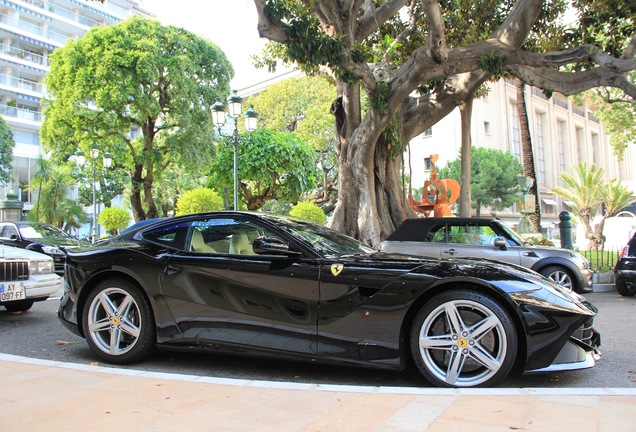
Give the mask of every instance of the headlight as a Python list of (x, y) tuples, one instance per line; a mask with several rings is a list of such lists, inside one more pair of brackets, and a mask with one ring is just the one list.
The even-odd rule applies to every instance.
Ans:
[(62, 250), (55, 246), (42, 246), (42, 248), (43, 252), (49, 255), (64, 255), (64, 253)]
[(572, 259), (577, 266), (578, 267), (582, 269), (586, 269), (590, 268), (590, 264), (588, 260), (583, 256), (580, 254), (576, 253), (572, 253), (571, 255)]
[(32, 275), (37, 275), (52, 274), (54, 271), (54, 265), (52, 259), (48, 259), (44, 260), (34, 260), (30, 261), (30, 271)]

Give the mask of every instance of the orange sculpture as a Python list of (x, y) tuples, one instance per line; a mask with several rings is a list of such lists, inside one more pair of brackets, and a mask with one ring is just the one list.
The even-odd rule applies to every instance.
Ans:
[(455, 179), (445, 179), (439, 180), (437, 177), (435, 162), (437, 162), (439, 155), (434, 153), (430, 158), (432, 167), (430, 180), (427, 180), (424, 184), (421, 202), (416, 201), (412, 198), (411, 187), (409, 184), (408, 200), (414, 211), (428, 217), (432, 211), (434, 217), (451, 216), (452, 214), (450, 207), (459, 198), (460, 192), (460, 185)]

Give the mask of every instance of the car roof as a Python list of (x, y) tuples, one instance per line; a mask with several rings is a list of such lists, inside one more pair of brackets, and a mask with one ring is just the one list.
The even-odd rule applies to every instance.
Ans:
[(391, 234), (386, 239), (386, 241), (424, 241), (430, 229), (441, 224), (452, 223), (462, 225), (466, 224), (479, 225), (487, 225), (495, 221), (494, 219), (459, 217), (431, 217), (427, 218), (411, 218), (404, 220), (400, 226)]

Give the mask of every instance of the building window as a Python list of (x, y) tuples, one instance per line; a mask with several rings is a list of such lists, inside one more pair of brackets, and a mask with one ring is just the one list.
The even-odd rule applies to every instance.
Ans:
[(491, 127), (490, 122), (486, 121), (484, 121), (484, 132), (486, 135), (490, 135), (491, 133)]
[(595, 164), (599, 165), (601, 164), (599, 136), (597, 133), (592, 133), (591, 139), (592, 141), (592, 162)]
[(39, 134), (36, 132), (26, 131), (17, 129), (13, 129), (13, 135), (15, 143), (40, 146)]
[(557, 132), (556, 136), (557, 140), (558, 162), (559, 173), (565, 172), (565, 144), (564, 146), (565, 140), (565, 121), (557, 121)]
[(432, 135), (432, 127), (428, 129), (423, 132), (422, 135), (424, 137), (431, 137)]
[(545, 173), (545, 166), (544, 143), (544, 113), (535, 113), (536, 144), (537, 150), (536, 158), (537, 162), (537, 171), (539, 184), (546, 184)]
[(425, 157), (424, 160), (424, 167), (425, 171), (429, 171), (432, 170), (432, 165), (431, 158), (429, 157)]
[(512, 101), (510, 103), (510, 151), (521, 161), (520, 136), (520, 129), (518, 116), (517, 111), (516, 102)]

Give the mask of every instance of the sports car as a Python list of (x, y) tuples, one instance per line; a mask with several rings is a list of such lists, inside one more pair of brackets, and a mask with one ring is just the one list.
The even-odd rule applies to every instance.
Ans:
[(399, 369), (414, 365), (428, 381), (437, 386), (459, 387), (494, 386), (513, 371), (529, 373), (579, 369), (593, 366), (599, 355), (600, 337), (591, 325), (597, 310), (580, 295), (555, 284), (539, 274), (518, 266), (475, 260), (413, 258), (379, 252), (337, 232), (309, 222), (260, 213), (220, 212), (176, 217), (105, 240), (99, 246), (69, 252), (66, 263), (65, 291), (57, 314), (63, 324), (84, 338), (97, 358), (117, 365), (145, 360), (158, 349), (184, 349)]

